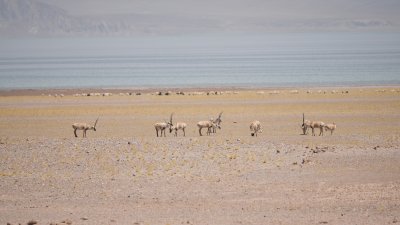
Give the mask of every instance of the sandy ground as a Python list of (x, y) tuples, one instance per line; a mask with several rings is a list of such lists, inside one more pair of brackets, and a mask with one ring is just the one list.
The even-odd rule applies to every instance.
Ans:
[[(0, 96), (0, 224), (26, 224), (30, 221), (42, 224), (256, 224), (400, 224), (400, 88), (375, 87), (371, 88), (315, 88), (308, 94), (305, 89), (294, 95), (289, 89), (280, 89), (278, 94), (269, 94), (275, 90), (239, 90), (236, 94), (227, 91), (222, 95), (185, 95), (158, 96), (147, 93), (139, 96), (83, 97), (66, 96), (62, 97), (10, 95)], [(333, 135), (318, 136), (302, 135), (300, 127), (303, 111), (308, 119), (337, 123), (337, 129)], [(175, 137), (168, 132), (165, 138), (157, 138), (153, 125), (155, 122), (167, 120), (171, 112), (175, 113), (174, 122), (183, 121), (188, 124), (186, 137)], [(200, 137), (196, 125), (197, 121), (215, 117), (222, 111), (222, 129), (215, 134)], [(100, 116), (96, 132), (88, 130), (86, 139), (74, 137), (71, 124), (75, 122), (93, 123)], [(256, 119), (261, 122), (264, 132), (257, 137), (250, 137), (249, 124)]]

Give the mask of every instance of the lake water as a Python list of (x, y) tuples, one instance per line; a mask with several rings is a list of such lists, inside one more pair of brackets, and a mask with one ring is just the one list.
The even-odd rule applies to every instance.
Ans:
[(108, 88), (181, 87), (235, 86), (240, 87), (279, 87), (325, 86), (390, 85), (400, 85), (400, 33), (287, 33), (278, 34), (223, 36), (219, 35), (174, 37), (103, 38), (99, 39), (82, 38), (48, 39), (0, 39), (0, 89), (53, 88), (81, 88), (85, 87)]

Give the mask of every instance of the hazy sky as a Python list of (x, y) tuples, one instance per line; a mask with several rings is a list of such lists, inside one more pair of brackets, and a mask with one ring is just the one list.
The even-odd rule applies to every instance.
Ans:
[(168, 15), (170, 14), (177, 15), (189, 14), (204, 17), (240, 17), (261, 18), (284, 19), (312, 19), (316, 18), (323, 19), (373, 19), (390, 20), (396, 23), (400, 21), (400, 0), (116, 0), (112, 1), (108, 0), (40, 0), (43, 2), (58, 6), (66, 10), (73, 15), (89, 15), (130, 13), (145, 14)]

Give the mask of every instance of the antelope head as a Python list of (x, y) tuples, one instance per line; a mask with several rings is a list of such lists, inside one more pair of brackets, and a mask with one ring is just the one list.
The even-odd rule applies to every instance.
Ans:
[(215, 123), (213, 123), (213, 126), (216, 128), (221, 129), (221, 126), (219, 124)]

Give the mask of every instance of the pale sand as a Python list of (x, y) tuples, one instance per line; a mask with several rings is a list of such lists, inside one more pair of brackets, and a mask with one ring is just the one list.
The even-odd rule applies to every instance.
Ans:
[[(69, 222), (76, 224), (385, 224), (400, 223), (400, 87), (355, 88), (314, 88), (312, 95), (301, 89), (298, 94), (291, 94), (289, 89), (279, 89), (279, 94), (268, 94), (271, 90), (263, 90), (265, 94), (258, 94), (259, 90), (239, 90), (238, 94), (183, 96), (158, 96), (147, 94), (136, 96), (88, 97), (9, 96), (0, 98), (0, 224), (26, 224), (30, 219), (42, 224)], [(175, 112), (174, 122), (183, 121), (188, 124), (187, 137), (175, 137), (168, 132), (166, 138), (156, 138), (153, 123), (168, 119), (170, 112)], [(322, 137), (303, 136), (300, 128), (303, 111), (308, 119), (337, 123), (337, 129), (333, 135), (328, 132)], [(221, 130), (210, 136), (199, 137), (196, 122), (217, 116), (223, 110)], [(97, 132), (87, 131), (88, 139), (74, 137), (71, 124), (75, 122), (92, 122), (100, 116)], [(264, 132), (257, 137), (250, 137), (249, 124), (256, 119), (261, 122)], [(318, 93), (318, 89), (327, 90), (326, 94)]]

